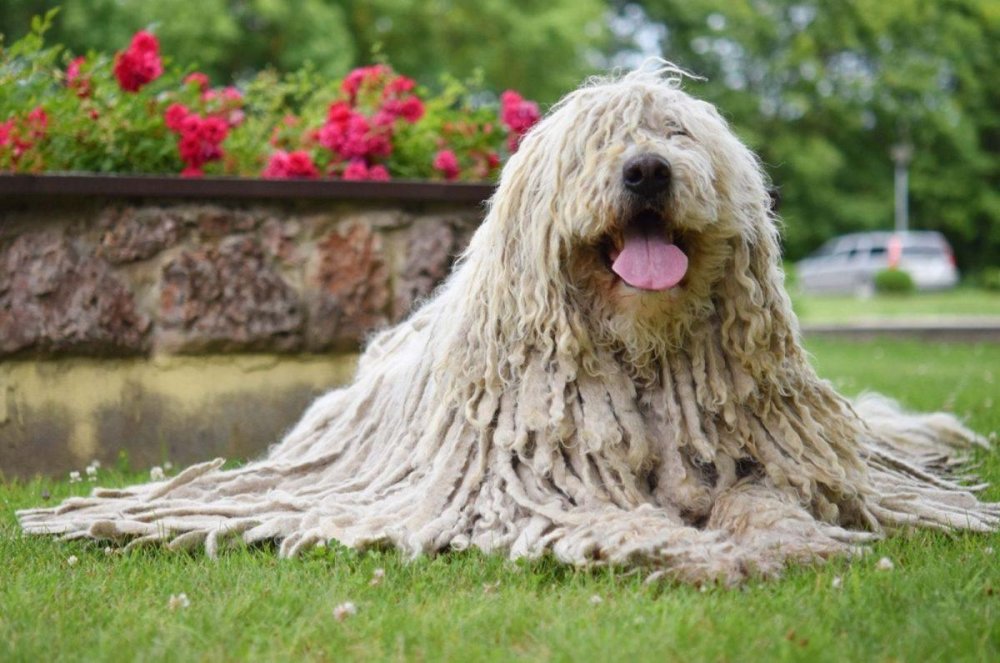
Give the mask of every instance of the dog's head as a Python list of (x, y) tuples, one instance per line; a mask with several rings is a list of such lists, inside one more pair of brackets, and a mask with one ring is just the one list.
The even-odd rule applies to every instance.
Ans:
[(520, 332), (549, 329), (561, 319), (577, 339), (586, 334), (588, 343), (625, 353), (633, 364), (645, 364), (686, 343), (691, 331), (714, 316), (740, 354), (751, 355), (770, 343), (773, 308), (784, 323), (787, 303), (781, 288), (777, 241), (763, 172), (756, 157), (736, 138), (715, 108), (680, 91), (678, 71), (663, 65), (658, 70), (643, 69), (617, 79), (596, 80), (569, 94), (532, 130), (505, 167), (488, 220), (469, 253), (494, 262), (498, 287), (513, 287), (512, 311), (495, 311), (501, 318), (517, 319)]

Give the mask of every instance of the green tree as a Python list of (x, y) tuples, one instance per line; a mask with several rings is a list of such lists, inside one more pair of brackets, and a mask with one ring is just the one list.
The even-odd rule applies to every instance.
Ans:
[(325, 75), (342, 75), (356, 59), (355, 43), (348, 31), (343, 11), (337, 4), (318, 0), (156, 0), (7, 0), (0, 12), (0, 31), (11, 41), (26, 32), (32, 15), (40, 14), (57, 5), (62, 8), (48, 36), (50, 42), (64, 44), (71, 52), (84, 53), (91, 49), (106, 52), (124, 47), (137, 29), (152, 28), (160, 39), (163, 52), (181, 65), (197, 67), (209, 73), (216, 82), (225, 83), (268, 66), (291, 71), (310, 61)]
[(342, 0), (360, 52), (380, 51), (400, 70), (426, 83), (434, 83), (443, 71), (463, 79), (480, 70), (487, 84), (494, 89), (514, 88), (535, 99), (549, 103), (576, 86), (593, 68), (587, 61), (605, 46), (607, 4), (599, 0), (549, 0), (543, 3), (524, 0), (428, 0), (421, 2), (406, 0)]
[(0, 30), (10, 42), (26, 33), (31, 17), (59, 5), (63, 7), (48, 37), (51, 42), (64, 44), (71, 52), (110, 51), (124, 46), (135, 30), (152, 27), (162, 42), (162, 51), (182, 66), (198, 66), (220, 84), (270, 66), (288, 72), (310, 61), (323, 75), (340, 76), (353, 66), (368, 64), (374, 57), (386, 59), (399, 71), (429, 85), (438, 85), (444, 73), (463, 80), (481, 72), (485, 86), (496, 91), (511, 87), (543, 102), (553, 101), (593, 69), (587, 62), (605, 46), (607, 4), (602, 0), (550, 0), (545, 3), (503, 0), (271, 0), (6, 0), (0, 4)]

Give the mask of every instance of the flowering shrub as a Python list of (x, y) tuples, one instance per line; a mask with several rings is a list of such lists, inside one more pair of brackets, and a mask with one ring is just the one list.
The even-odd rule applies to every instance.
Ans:
[(48, 115), (42, 107), (38, 105), (23, 117), (12, 117), (4, 122), (0, 122), (0, 169), (16, 169), (31, 170), (41, 163), (41, 155), (39, 151), (34, 149), (37, 143), (45, 139), (48, 126)]
[(238, 88), (213, 86), (206, 74), (173, 69), (151, 32), (137, 32), (127, 46), (110, 58), (100, 54), (71, 57), (60, 47), (45, 47), (43, 36), (52, 15), (34, 20), (31, 34), (0, 52), (0, 171), (26, 172), (65, 171), (178, 173), (184, 176), (237, 175), (276, 178), (335, 178), (347, 180), (387, 180), (392, 177), (455, 180), (488, 180), (495, 176), (504, 157), (515, 151), (524, 135), (540, 118), (538, 105), (509, 90), (501, 94), (499, 106), (481, 102), (490, 96), (447, 78), (436, 96), (385, 64), (357, 68), (338, 81), (324, 80), (308, 68), (283, 76), (265, 70)]

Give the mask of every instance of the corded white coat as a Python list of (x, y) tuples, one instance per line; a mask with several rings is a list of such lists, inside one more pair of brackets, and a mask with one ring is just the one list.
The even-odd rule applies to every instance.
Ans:
[[(783, 286), (777, 234), (761, 166), (711, 106), (680, 91), (679, 71), (663, 66), (590, 82), (562, 100), (528, 136), (506, 166), (486, 219), (446, 283), (405, 322), (372, 338), (352, 383), (318, 398), (288, 435), (262, 459), (230, 471), (218, 460), (194, 466), (166, 480), (69, 499), (57, 507), (20, 511), (19, 519), (26, 532), (129, 541), (131, 546), (163, 541), (171, 550), (202, 546), (213, 556), (224, 542), (278, 539), (283, 557), (330, 539), (355, 548), (391, 545), (414, 555), (471, 547), (513, 558), (548, 553), (569, 564), (639, 564), (687, 582), (738, 581), (752, 573), (774, 574), (788, 562), (824, 557), (907, 526), (992, 531), (1000, 524), (1000, 507), (977, 500), (971, 487), (945, 475), (960, 451), (985, 442), (948, 414), (912, 415), (877, 395), (849, 403), (815, 374), (799, 341), (797, 323)], [(668, 292), (640, 292), (625, 287), (605, 265), (600, 242), (620, 237), (630, 207), (621, 179), (623, 161), (638, 153), (658, 153), (672, 165), (672, 189), (660, 212), (686, 250), (690, 268), (682, 284)]]

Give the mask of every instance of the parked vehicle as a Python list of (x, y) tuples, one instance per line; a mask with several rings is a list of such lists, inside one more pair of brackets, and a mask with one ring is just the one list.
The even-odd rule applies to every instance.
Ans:
[(883, 232), (854, 233), (831, 239), (812, 255), (796, 264), (799, 283), (804, 292), (814, 292), (870, 294), (874, 291), (873, 281), (876, 273), (890, 267), (906, 271), (912, 278), (917, 288), (924, 290), (951, 288), (958, 283), (959, 277), (952, 250), (947, 241), (940, 233), (931, 231), (912, 231), (903, 233)]

